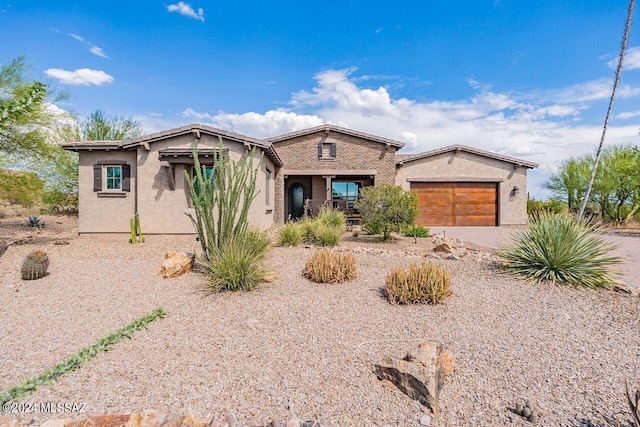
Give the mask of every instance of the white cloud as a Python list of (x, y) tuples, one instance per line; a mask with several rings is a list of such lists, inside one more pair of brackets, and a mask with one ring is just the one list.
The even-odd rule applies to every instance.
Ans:
[[(632, 47), (627, 49), (624, 60), (623, 67), (624, 69), (629, 70), (640, 69), (640, 47)], [(607, 66), (612, 69), (616, 69), (618, 61), (618, 56), (615, 57), (607, 62)]]
[(181, 1), (177, 3), (167, 6), (167, 10), (170, 12), (177, 12), (182, 15), (205, 22), (204, 16), (204, 12), (203, 8), (198, 8), (196, 12), (189, 4), (185, 4), (185, 3)]
[(208, 113), (198, 112), (190, 108), (183, 111), (182, 116), (186, 118), (194, 118), (219, 128), (234, 132), (248, 135), (259, 138), (264, 138), (320, 125), (324, 123), (322, 119), (316, 115), (303, 115), (293, 112), (289, 112), (281, 110), (274, 110), (268, 111), (264, 114), (252, 112), (237, 114), (220, 113), (213, 115)]
[[(315, 88), (293, 93), (288, 107), (264, 112), (248, 112), (243, 114), (207, 113), (186, 109), (182, 115), (204, 121), (223, 129), (264, 138), (325, 123), (330, 123), (402, 141), (406, 144), (403, 153), (418, 152), (454, 144), (464, 144), (540, 163), (540, 169), (531, 172), (531, 192), (544, 193), (535, 187), (565, 159), (592, 151), (598, 142), (602, 131), (601, 122), (586, 123), (581, 114), (599, 101), (601, 106), (610, 96), (611, 80), (603, 79), (563, 88), (525, 93), (493, 91), (489, 85), (470, 79), (469, 83), (476, 93), (467, 99), (421, 102), (405, 98), (394, 98), (385, 87), (369, 88), (360, 86), (371, 82), (354, 75), (357, 69), (349, 68), (341, 70), (326, 70), (317, 74)], [(638, 123), (625, 126), (609, 126), (607, 143), (633, 142), (637, 136)], [(623, 91), (626, 97), (640, 97), (640, 89), (627, 85)], [(639, 112), (628, 117), (640, 116)]]
[(84, 37), (81, 36), (74, 33), (68, 33), (68, 35), (76, 40), (81, 41), (79, 42), (83, 42), (85, 41)]
[(640, 116), (640, 111), (633, 111), (629, 112), (624, 112), (617, 115), (616, 118), (623, 119), (628, 119)]
[(95, 85), (99, 86), (105, 84), (111, 83), (115, 80), (111, 75), (99, 70), (94, 70), (86, 68), (78, 69), (71, 71), (55, 68), (49, 68), (44, 73), (53, 78), (58, 79), (61, 83), (73, 85), (85, 85), (83, 86)]
[(110, 59), (104, 52), (103, 49), (97, 46), (93, 45), (90, 49), (90, 52), (94, 54), (103, 58)]

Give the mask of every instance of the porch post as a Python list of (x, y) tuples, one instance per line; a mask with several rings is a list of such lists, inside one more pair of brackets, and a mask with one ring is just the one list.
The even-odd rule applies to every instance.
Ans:
[(325, 178), (326, 182), (326, 201), (331, 201), (332, 199), (332, 179), (335, 178), (335, 175), (324, 175), (321, 177)]

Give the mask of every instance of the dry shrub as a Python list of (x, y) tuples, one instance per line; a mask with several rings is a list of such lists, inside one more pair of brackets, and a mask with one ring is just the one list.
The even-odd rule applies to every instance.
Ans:
[(309, 279), (319, 283), (339, 283), (355, 279), (357, 275), (355, 259), (351, 253), (336, 252), (325, 249), (317, 249), (306, 262), (304, 276)]
[(387, 275), (385, 285), (385, 292), (390, 303), (395, 304), (423, 303), (436, 304), (442, 302), (450, 293), (450, 276), (448, 272), (438, 265), (434, 263), (425, 261), (420, 264), (412, 263), (408, 270), (398, 267), (394, 267), (392, 271)]

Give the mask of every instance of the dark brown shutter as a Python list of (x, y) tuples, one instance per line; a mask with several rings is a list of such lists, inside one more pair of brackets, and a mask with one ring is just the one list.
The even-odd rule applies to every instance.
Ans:
[(336, 143), (332, 143), (330, 147), (330, 157), (334, 157), (335, 158), (337, 154), (337, 145)]
[(124, 164), (126, 165), (122, 165), (122, 191), (130, 192), (130, 165), (128, 164)]
[(319, 144), (318, 142), (318, 158), (322, 158), (323, 152), (323, 145), (321, 141)]
[(96, 164), (93, 165), (94, 177), (94, 190), (92, 191), (97, 192), (102, 191), (102, 165)]

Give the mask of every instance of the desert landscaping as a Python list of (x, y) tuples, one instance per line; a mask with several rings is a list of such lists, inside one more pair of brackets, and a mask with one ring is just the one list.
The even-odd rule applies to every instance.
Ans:
[[(616, 292), (526, 282), (502, 271), (495, 255), (478, 246), (467, 245), (466, 255), (457, 257), (433, 252), (433, 238), (401, 238), (395, 243), (377, 243), (347, 234), (337, 250), (354, 253), (358, 278), (341, 284), (315, 284), (302, 276), (304, 261), (315, 249), (309, 245), (272, 248), (266, 262), (276, 279), (251, 292), (212, 294), (205, 290), (205, 277), (196, 271), (168, 280), (157, 275), (166, 251), (198, 251), (194, 236), (147, 236), (144, 244), (131, 245), (125, 235), (77, 236), (74, 217), (45, 217), (47, 228), (35, 231), (2, 219), (2, 238), (18, 240), (0, 257), (0, 321), (2, 325), (0, 390), (5, 390), (35, 376), (125, 324), (161, 306), (168, 314), (113, 348), (20, 401), (84, 403), (83, 412), (67, 414), (1, 414), (0, 422), (41, 423), (50, 418), (79, 418), (102, 414), (127, 414), (145, 410), (211, 416), (232, 413), (239, 419), (264, 423), (295, 418), (324, 426), (379, 425), (408, 426), (428, 422), (440, 426), (485, 425), (531, 425), (514, 412), (516, 405), (531, 399), (539, 409), (539, 425), (585, 426), (630, 425), (624, 393), (625, 378), (635, 389), (640, 375), (640, 314), (638, 297)], [(440, 342), (455, 358), (455, 367), (441, 391), (438, 416), (375, 375), (372, 368), (386, 356), (403, 357), (412, 346), (429, 339)], [(386, 275), (392, 266), (402, 265), (427, 257), (450, 272), (452, 295), (439, 305), (390, 305), (382, 294)], [(20, 264), (27, 253), (37, 248), (49, 253), (49, 273), (40, 280), (21, 281)]]

